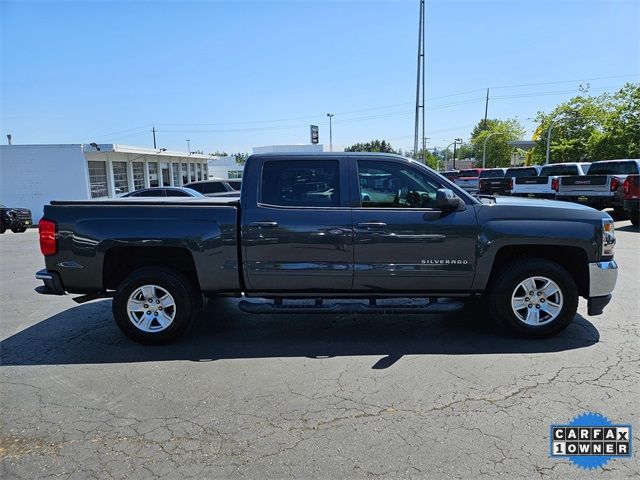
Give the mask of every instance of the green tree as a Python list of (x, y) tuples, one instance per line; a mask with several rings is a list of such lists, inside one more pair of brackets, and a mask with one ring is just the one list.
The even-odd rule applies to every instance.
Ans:
[(541, 134), (538, 142), (531, 153), (531, 164), (544, 164), (546, 155), (547, 135), (552, 122), (550, 153), (550, 163), (585, 161), (591, 159), (591, 152), (597, 146), (591, 138), (600, 137), (604, 131), (606, 121), (611, 113), (613, 105), (609, 94), (604, 94), (597, 97), (579, 95), (559, 105), (550, 113), (539, 112), (536, 117)]
[(508, 142), (522, 139), (525, 130), (517, 119), (508, 119), (504, 120), (494, 119), (487, 119), (486, 125), (483, 118), (472, 130), (469, 145), (471, 149), (468, 153), (476, 159), (476, 165), (482, 166), (483, 149), (485, 140), (487, 140), (486, 149), (486, 167), (506, 167), (510, 165), (511, 157), (514, 147), (508, 144)]
[(373, 140), (366, 143), (357, 143), (349, 147), (345, 148), (345, 152), (371, 152), (392, 153), (396, 153), (391, 144), (383, 140)]
[(640, 84), (632, 84), (628, 83), (614, 95), (611, 101), (611, 108), (604, 122), (603, 130), (594, 130), (587, 143), (587, 150), (590, 158), (596, 160), (604, 160), (620, 158), (640, 158)]

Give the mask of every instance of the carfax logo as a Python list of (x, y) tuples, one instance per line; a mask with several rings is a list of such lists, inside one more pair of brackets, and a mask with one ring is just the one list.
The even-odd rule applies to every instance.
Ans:
[(611, 459), (617, 457), (632, 457), (632, 432), (631, 425), (614, 425), (605, 417), (596, 413), (587, 412), (574, 418), (568, 425), (552, 425), (550, 435), (550, 456), (567, 458), (580, 468), (593, 469), (603, 466)]

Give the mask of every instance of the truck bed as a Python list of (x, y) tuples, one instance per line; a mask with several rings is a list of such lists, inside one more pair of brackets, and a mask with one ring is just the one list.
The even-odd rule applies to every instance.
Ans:
[(191, 253), (188, 261), (192, 264), (203, 291), (239, 291), (241, 282), (238, 261), (238, 233), (239, 203), (237, 199), (219, 198), (190, 198), (169, 197), (165, 198), (128, 198), (104, 200), (54, 201), (44, 207), (44, 219), (54, 219), (57, 223), (58, 244), (57, 254), (45, 257), (47, 269), (58, 273), (66, 290), (80, 293), (113, 289), (105, 279), (114, 274), (114, 271), (103, 271), (103, 265), (109, 265), (112, 270), (117, 270), (120, 265), (143, 258), (150, 248), (161, 253), (170, 261), (178, 261), (178, 251)]

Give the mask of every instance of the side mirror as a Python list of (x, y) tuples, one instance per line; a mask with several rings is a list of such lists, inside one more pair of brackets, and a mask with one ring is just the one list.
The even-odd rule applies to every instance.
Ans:
[(457, 196), (455, 194), (452, 190), (446, 188), (442, 188), (437, 190), (436, 197), (436, 208), (443, 211), (454, 211), (463, 209), (465, 204), (463, 200)]

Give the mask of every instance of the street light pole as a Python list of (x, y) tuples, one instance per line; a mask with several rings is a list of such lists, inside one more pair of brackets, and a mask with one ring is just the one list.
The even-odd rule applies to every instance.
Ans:
[(330, 135), (330, 150), (332, 153), (332, 118), (334, 115), (335, 114), (328, 113), (326, 114), (329, 119)]
[(188, 147), (188, 151), (189, 155), (191, 153), (190, 148), (190, 139), (186, 139), (186, 140)]
[(456, 138), (453, 143), (454, 147), (453, 158), (453, 168), (455, 171), (455, 164), (456, 156), (457, 146), (459, 143), (461, 147), (462, 145), (462, 139), (460, 138)]
[(552, 129), (557, 120), (555, 118), (553, 119), (552, 119), (548, 128), (547, 139), (546, 151), (545, 160), (545, 165), (549, 164), (550, 156), (550, 143), (551, 139)]
[(505, 133), (499, 132), (493, 132), (486, 137), (483, 143), (483, 157), (482, 168), (485, 168), (486, 160), (486, 145), (488, 140), (491, 136), (498, 135), (502, 135)]

